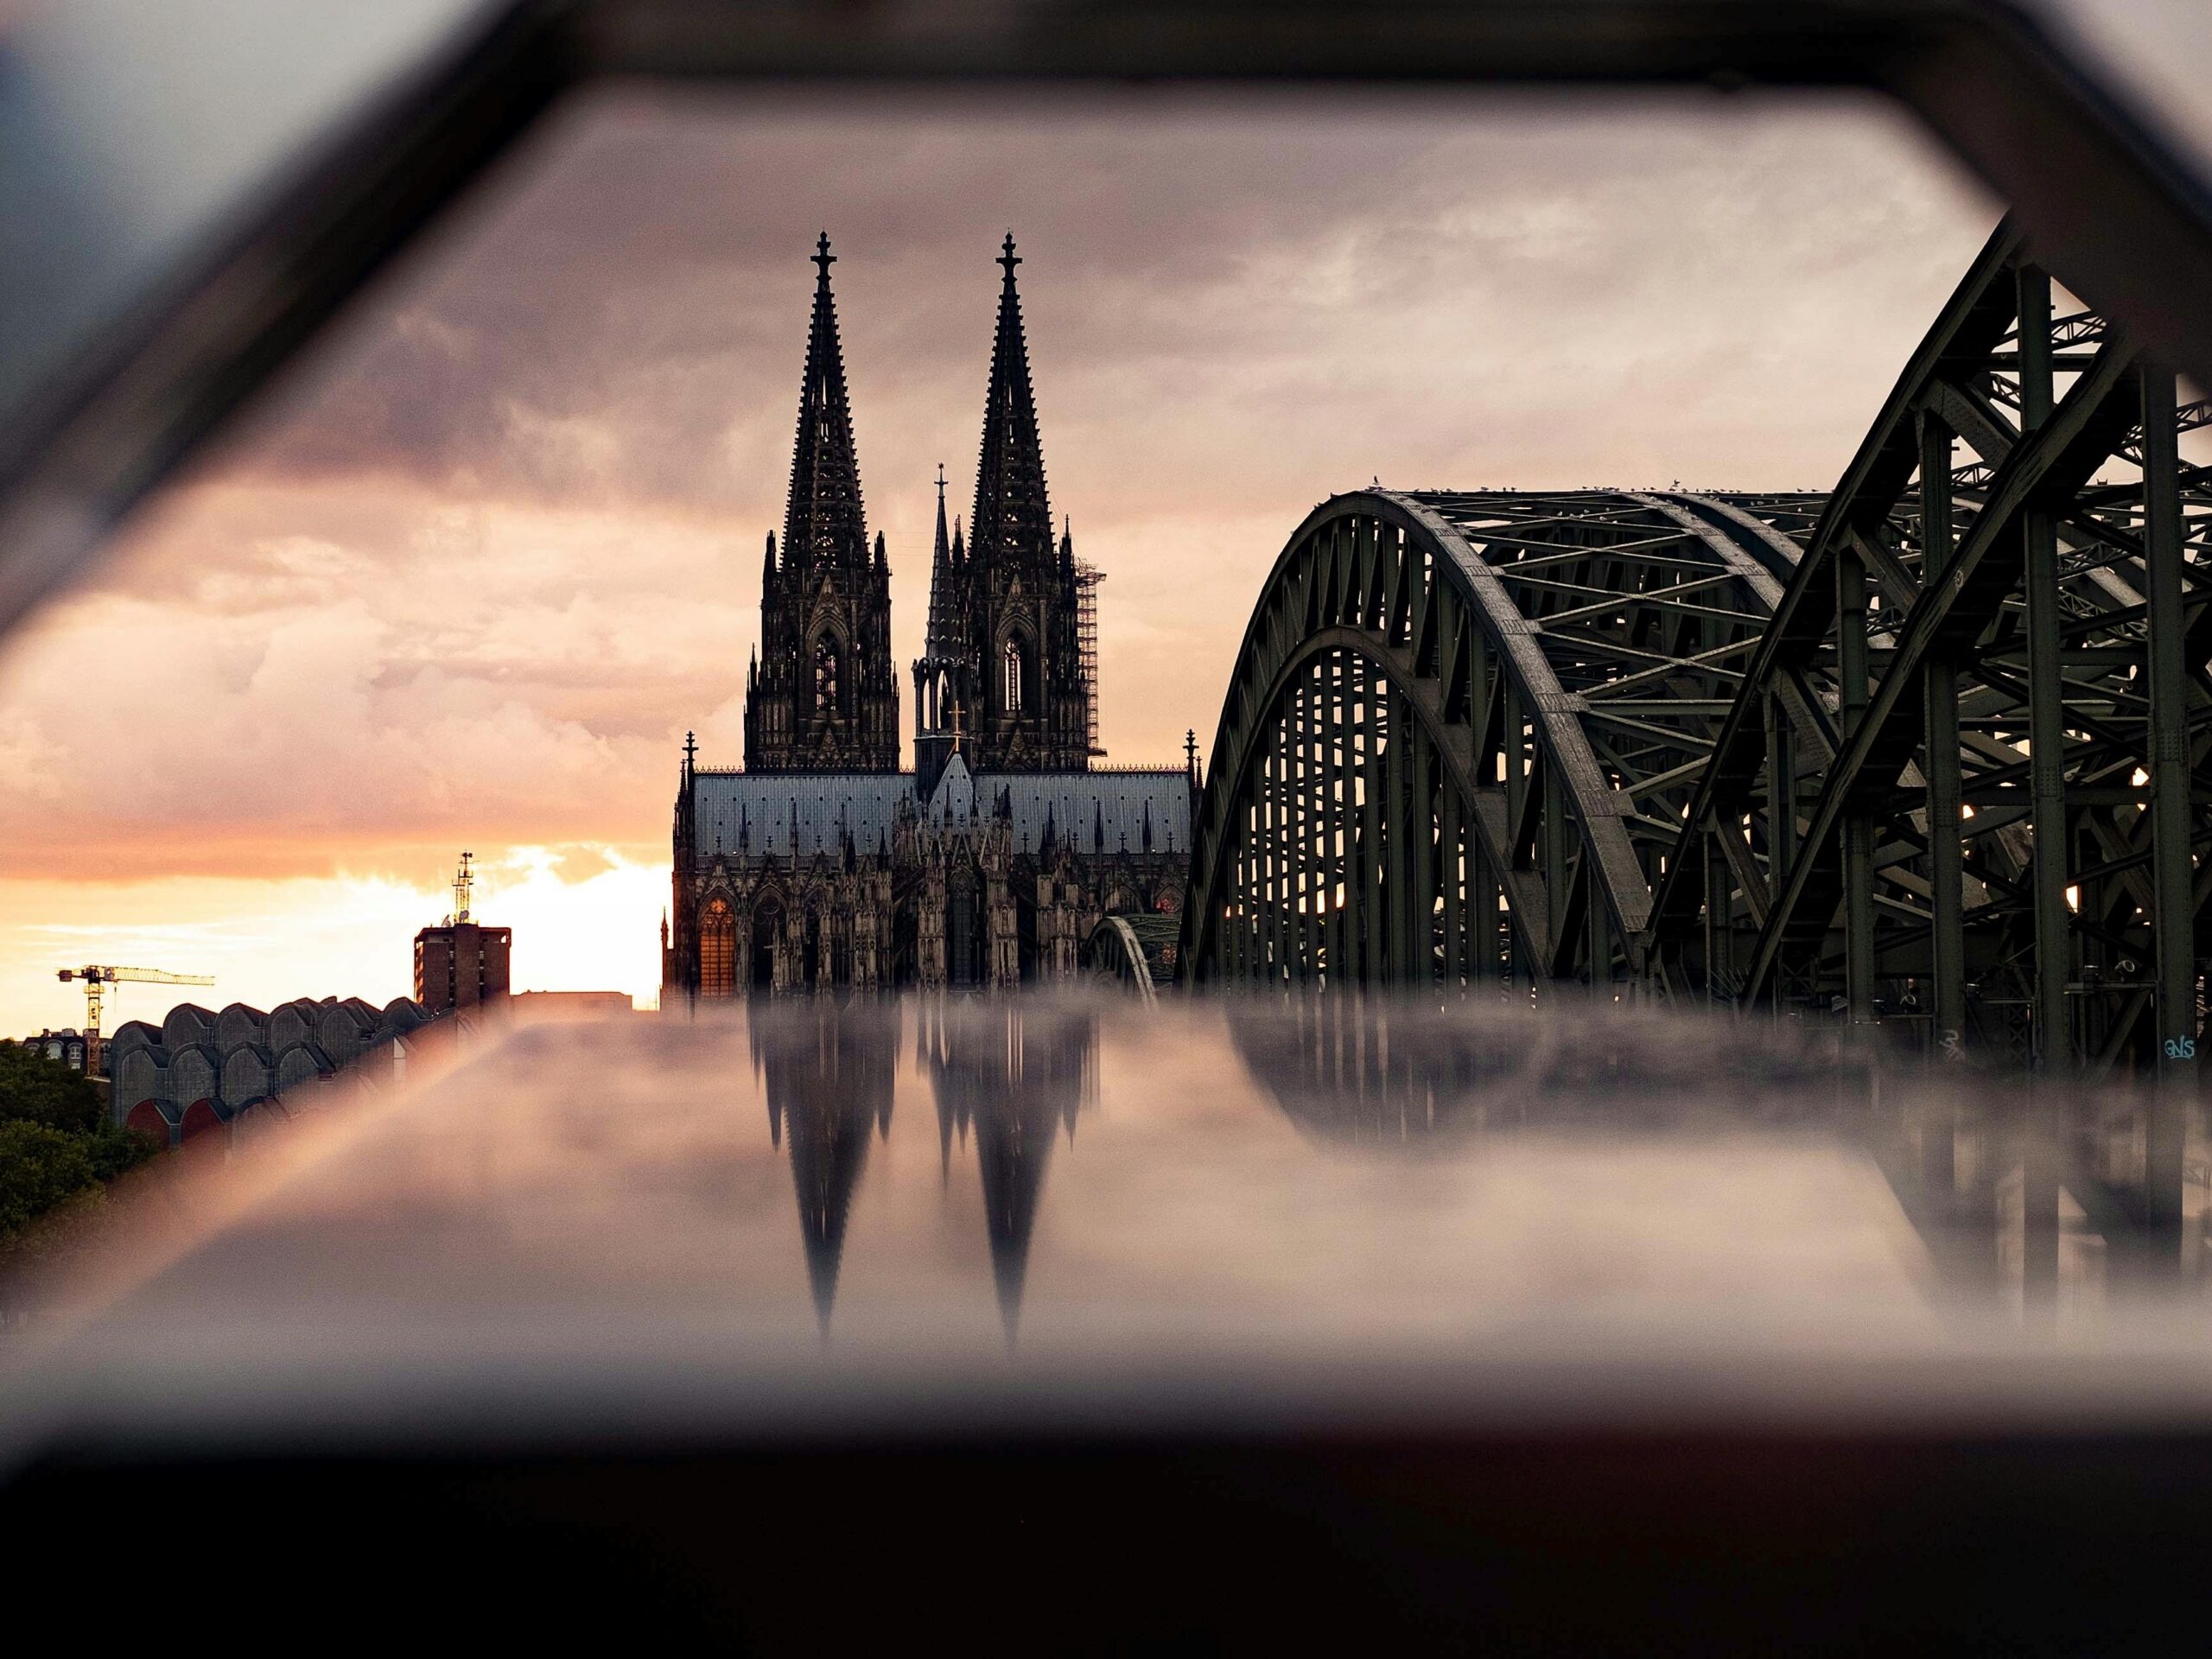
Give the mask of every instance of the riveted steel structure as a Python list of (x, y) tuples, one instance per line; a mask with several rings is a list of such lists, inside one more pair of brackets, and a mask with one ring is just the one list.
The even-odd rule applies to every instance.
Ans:
[(1666, 985), (1729, 1002), (1835, 1007), (1857, 1023), (1910, 1018), (1937, 1048), (1979, 1045), (2048, 1066), (2190, 1064), (2199, 1032), (2196, 931), (2205, 895), (2193, 861), (2208, 833), (2202, 774), (2212, 711), (2209, 479), (2178, 459), (2181, 439), (2209, 419), (2204, 404), (2177, 407), (2175, 382), (2093, 313), (2055, 303), (2053, 284), (2009, 227), (1993, 237), (1922, 344), (1808, 536), (1797, 575), (1762, 641), (1690, 808), (1688, 842), (1656, 891), (1652, 965)]
[(1380, 984), (1427, 981), (1612, 982), (1644, 972), (1653, 898), (1713, 748), (1799, 553), (1796, 543), (1726, 499), (1689, 494), (1581, 492), (1553, 495), (1366, 492), (1332, 499), (1308, 517), (1274, 568), (1245, 638), (1224, 711), (1196, 850), (1183, 953), (1196, 979)]
[(1556, 494), (1360, 492), (1326, 501), (1296, 531), (1265, 586), (1230, 681), (1195, 851), (1182, 954), (1196, 982), (1591, 985), (1884, 1023), (1935, 1052), (1974, 1048), (2050, 1067), (2190, 1067), (2201, 1030), (2199, 957), (2212, 726), (2212, 477), (2178, 452), (2212, 415), (2096, 315), (2065, 302), (2009, 226), (1994, 234), (1913, 357), (1834, 493), (1824, 497), (1600, 492)]

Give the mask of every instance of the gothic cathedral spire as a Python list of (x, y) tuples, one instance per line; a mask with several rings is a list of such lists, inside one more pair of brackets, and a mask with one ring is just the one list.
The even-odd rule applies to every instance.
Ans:
[(813, 259), (817, 270), (792, 461), (783, 547), (783, 564), (802, 568), (864, 563), (868, 549), (857, 461), (829, 267), (835, 262), (825, 232)]
[(871, 556), (830, 272), (834, 259), (825, 232), (812, 258), (817, 267), (780, 558), (772, 535), (764, 563), (760, 664), (757, 684), (749, 683), (745, 718), (747, 770), (753, 772), (896, 771), (899, 759), (898, 689), (890, 658), (888, 570), (880, 535)]
[(966, 565), (963, 653), (969, 669), (974, 763), (987, 771), (1087, 771), (1090, 759), (1088, 691), (1078, 650), (1077, 590), (1073, 569), (1056, 554), (1015, 269), (1021, 263), (1009, 232), (998, 261), (1003, 270)]
[(1026, 340), (1014, 271), (1020, 261), (1009, 232), (999, 260), (1003, 274), (978, 467), (976, 503), (970, 525), (973, 559), (986, 565), (1005, 551), (1014, 554), (1052, 543), (1051, 518)]

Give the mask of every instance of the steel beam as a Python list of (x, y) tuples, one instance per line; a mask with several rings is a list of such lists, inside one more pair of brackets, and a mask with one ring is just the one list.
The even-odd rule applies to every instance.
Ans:
[(2155, 965), (2157, 1066), (2166, 1088), (2152, 1105), (2146, 1142), (2146, 1196), (2153, 1223), (2171, 1230), (2181, 1225), (2187, 1100), (2195, 1090), (2198, 1040), (2190, 800), (2190, 710), (2184, 651), (2184, 561), (2176, 433), (2175, 384), (2171, 372), (2151, 366), (2142, 375), (2143, 540), (2145, 557), (2153, 906), (2151, 919)]
[[(2036, 951), (2033, 978), (2034, 1052), (2038, 1068), (2049, 1072), (2069, 1068), (2075, 1060), (2068, 988), (2075, 974), (2068, 896), (2072, 861), (2065, 797), (2066, 762), (2064, 692), (2060, 653), (2063, 621), (2055, 524), (2038, 498), (2026, 501), (2020, 515), (2029, 651), (2029, 730), (2031, 807), (2034, 848), (2031, 878)], [(2025, 264), (2018, 271), (2020, 413), (2023, 438), (2031, 441), (2050, 420), (2054, 402), (2050, 356), (2051, 294), (2048, 272)]]
[[(1961, 823), (1962, 805), (1956, 663), (1946, 657), (1931, 654), (1925, 671), (1926, 732), (1923, 764), (1929, 874), (1931, 1053), (1946, 1060), (1961, 1058), (1968, 1038)], [(1942, 415), (1930, 409), (1922, 416), (1920, 435), (1920, 516), (1923, 585), (1935, 586), (1946, 576), (1952, 563), (1955, 532), (1951, 486), (1952, 433)]]

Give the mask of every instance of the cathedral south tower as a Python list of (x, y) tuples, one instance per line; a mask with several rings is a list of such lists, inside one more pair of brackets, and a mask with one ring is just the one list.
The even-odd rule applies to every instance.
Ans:
[(825, 233), (813, 258), (817, 267), (782, 545), (770, 534), (763, 568), (761, 646), (747, 677), (744, 765), (748, 772), (893, 772), (899, 766), (899, 690), (890, 652), (888, 569), (882, 537), (868, 537), (830, 270), (833, 259)]

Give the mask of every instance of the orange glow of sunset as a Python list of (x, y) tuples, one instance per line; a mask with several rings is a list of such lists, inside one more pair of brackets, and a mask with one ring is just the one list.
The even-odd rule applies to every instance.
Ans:
[[(109, 1032), (126, 1019), (155, 1019), (185, 998), (214, 1007), (235, 1001), (265, 1008), (298, 996), (359, 996), (378, 1004), (411, 993), (411, 941), (416, 929), (439, 921), (451, 906), (450, 887), (374, 875), (340, 875), (262, 880), (251, 877), (170, 876), (140, 883), (10, 882), (11, 912), (0, 928), (0, 997), (26, 1029), (83, 1026), (86, 1005), (81, 986), (56, 980), (55, 969), (97, 962), (214, 976), (212, 988), (124, 984), (109, 989), (103, 1019)], [(518, 846), (480, 861), (474, 914), (515, 931), (514, 989), (623, 989), (647, 1008), (658, 999), (659, 964), (655, 919), (667, 896), (667, 867), (629, 863), (612, 849), (581, 845), (560, 849)]]

